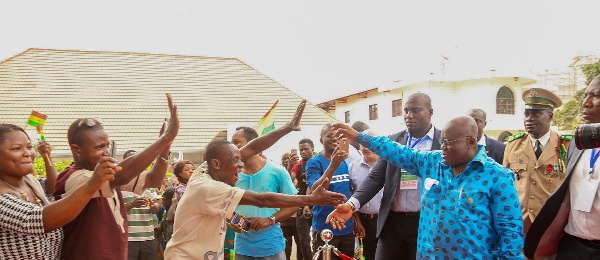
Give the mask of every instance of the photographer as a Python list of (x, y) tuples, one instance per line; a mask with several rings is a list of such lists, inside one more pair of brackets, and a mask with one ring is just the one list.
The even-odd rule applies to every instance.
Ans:
[[(528, 258), (552, 257), (556, 254), (556, 259), (596, 259), (600, 254), (600, 200), (598, 192), (598, 188), (600, 181), (600, 163), (596, 163), (598, 158), (596, 149), (589, 149), (581, 150), (576, 147), (577, 140), (569, 145), (566, 171), (567, 177), (559, 189), (549, 198), (531, 227), (525, 241), (525, 253)], [(586, 123), (600, 123), (600, 76), (597, 76), (587, 87), (582, 105), (582, 114)]]

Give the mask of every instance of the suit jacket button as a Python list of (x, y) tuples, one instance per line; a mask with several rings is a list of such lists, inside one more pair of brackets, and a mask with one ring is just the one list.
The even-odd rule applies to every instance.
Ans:
[(536, 185), (536, 182), (534, 181), (532, 181), (532, 185)]
[(530, 195), (530, 199), (535, 199), (535, 196), (532, 195), (531, 197)]

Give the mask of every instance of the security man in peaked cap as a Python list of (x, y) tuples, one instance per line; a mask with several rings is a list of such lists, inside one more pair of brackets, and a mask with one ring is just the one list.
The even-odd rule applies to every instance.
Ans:
[(560, 186), (565, 178), (566, 149), (572, 136), (568, 135), (561, 136), (550, 129), (550, 124), (553, 117), (553, 111), (562, 105), (561, 99), (553, 92), (540, 88), (531, 88), (524, 92), (522, 97), (525, 102), (524, 121), (526, 132), (509, 137), (509, 142), (505, 149), (503, 165), (513, 171), (515, 175), (515, 180), (521, 204), (524, 223), (524, 233), (526, 234), (545, 202)]

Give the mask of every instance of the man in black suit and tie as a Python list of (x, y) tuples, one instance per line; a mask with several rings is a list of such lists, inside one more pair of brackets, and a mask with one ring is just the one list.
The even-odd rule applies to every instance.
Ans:
[[(556, 259), (600, 259), (600, 194), (598, 190), (600, 183), (600, 165), (597, 161), (599, 149), (591, 149), (581, 150), (576, 147), (576, 141), (569, 143), (567, 163), (567, 177), (561, 186), (546, 202), (526, 236), (524, 251), (526, 256), (531, 259), (552, 258), (556, 255)], [(582, 114), (586, 123), (600, 123), (600, 76), (597, 76), (586, 89), (582, 106)]]
[[(378, 245), (376, 251), (375, 259), (381, 260), (392, 259), (416, 259), (416, 251), (420, 210), (420, 179), (409, 173), (384, 160), (380, 159), (373, 165), (371, 172), (348, 201), (355, 206), (355, 212), (368, 202), (384, 187), (384, 191), (377, 222), (377, 229)], [(404, 107), (404, 119), (407, 129), (391, 136), (391, 139), (414, 149), (426, 151), (440, 149), (440, 130), (434, 128), (431, 123), (431, 118), (433, 114), (430, 97), (423, 93), (416, 93), (408, 97)]]
[(483, 130), (487, 124), (485, 111), (475, 108), (468, 111), (467, 115), (471, 117), (476, 121), (478, 128), (478, 144), (486, 146), (485, 147), (487, 155), (493, 159), (500, 164), (504, 163), (503, 162), (504, 152), (506, 145), (503, 143), (494, 139), (490, 138), (483, 134)]

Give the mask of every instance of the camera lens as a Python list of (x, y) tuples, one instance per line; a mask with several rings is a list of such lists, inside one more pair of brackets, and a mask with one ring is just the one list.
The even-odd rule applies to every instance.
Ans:
[(590, 149), (600, 147), (600, 123), (596, 123), (592, 124), (585, 124), (581, 125), (576, 128), (574, 136), (574, 140), (578, 149), (582, 150), (586, 149)]

